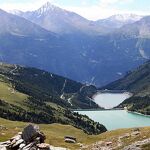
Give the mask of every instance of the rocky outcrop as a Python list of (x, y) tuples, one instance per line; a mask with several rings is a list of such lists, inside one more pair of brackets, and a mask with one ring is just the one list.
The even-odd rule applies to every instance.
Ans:
[[(126, 150), (143, 150), (142, 147), (143, 146), (149, 144), (150, 144), (150, 138), (148, 138), (144, 137), (147, 139), (140, 140), (140, 135), (144, 138), (140, 129), (141, 128), (136, 128), (132, 129), (130, 133), (126, 133), (122, 135), (108, 139), (103, 141), (99, 141), (91, 145), (86, 145), (82, 146), (83, 149), (88, 150), (119, 150), (117, 149)], [(136, 141), (132, 143), (132, 139), (133, 140), (136, 139)], [(128, 141), (130, 144), (125, 143), (125, 141)], [(111, 141), (108, 141), (109, 140)]]
[[(40, 131), (38, 126), (36, 125), (30, 124), (26, 127), (25, 127), (23, 131), (18, 133), (17, 135), (13, 137), (9, 140), (5, 142), (0, 143), (0, 150), (52, 150), (55, 148), (53, 147), (52, 147), (48, 144), (44, 143), (44, 142), (46, 138), (46, 136)], [(61, 150), (67, 150), (65, 149), (61, 148), (63, 149)], [(57, 148), (55, 149), (57, 150)]]
[(148, 144), (150, 144), (150, 138), (146, 139), (145, 139), (141, 141), (137, 141), (137, 142), (131, 144), (131, 145), (124, 147), (124, 149), (122, 150), (142, 150), (142, 148), (139, 148), (142, 146)]

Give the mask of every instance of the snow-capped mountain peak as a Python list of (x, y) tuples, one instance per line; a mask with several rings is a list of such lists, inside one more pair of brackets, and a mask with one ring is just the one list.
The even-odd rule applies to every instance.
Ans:
[(124, 22), (129, 21), (135, 21), (133, 22), (138, 21), (143, 17), (138, 15), (132, 14), (116, 14), (118, 15), (114, 15), (108, 18), (111, 19)]
[(42, 14), (46, 13), (46, 12), (59, 10), (62, 9), (54, 5), (49, 2), (48, 2), (46, 3), (41, 7), (37, 10), (37, 11), (39, 15)]
[(43, 13), (49, 10), (53, 10), (57, 8), (59, 8), (49, 2), (48, 2), (46, 3), (40, 8), (38, 9), (41, 10)]
[[(50, 11), (54, 11), (60, 9), (60, 8), (54, 5), (49, 2), (46, 2), (45, 4), (38, 9), (34, 11), (33, 12), (35, 12), (39, 15), (41, 15), (45, 13), (46, 12)], [(18, 10), (10, 10), (7, 12), (15, 15), (21, 16), (24, 12), (19, 10)], [(32, 12), (33, 11), (26, 11), (28, 12)]]
[(15, 15), (19, 15), (18, 16), (22, 14), (23, 12), (19, 10), (13, 9), (15, 10), (8, 10), (7, 12)]

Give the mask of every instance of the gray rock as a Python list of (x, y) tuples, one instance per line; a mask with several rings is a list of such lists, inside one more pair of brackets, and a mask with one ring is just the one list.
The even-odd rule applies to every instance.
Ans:
[(7, 150), (7, 148), (5, 147), (0, 147), (0, 150)]
[(25, 127), (22, 133), (22, 137), (24, 141), (28, 143), (32, 141), (38, 137), (39, 133), (39, 127), (36, 125), (30, 124), (26, 127)]
[(0, 126), (0, 130), (7, 130), (7, 128), (5, 126), (1, 125)]
[(10, 141), (14, 141), (13, 140), (17, 141), (21, 139), (22, 138), (20, 134), (19, 134), (15, 136), (10, 139)]
[(140, 132), (139, 131), (135, 131), (131, 133), (131, 136), (136, 136), (140, 134)]
[(50, 145), (45, 143), (40, 143), (42, 144), (37, 144), (37, 146), (39, 149), (40, 150), (50, 150)]
[(19, 145), (20, 150), (21, 149), (27, 145), (23, 143)]
[(45, 143), (44, 142), (45, 138), (46, 140), (45, 134), (39, 131), (39, 127), (35, 125), (30, 124), (29, 126), (28, 124), (28, 126), (24, 128), (23, 132), (19, 132), (16, 136), (12, 137), (9, 141), (3, 142), (0, 143), (0, 150), (50, 150), (50, 145)]
[(33, 147), (29, 150), (37, 150), (37, 147)]
[(133, 132), (140, 131), (140, 129), (138, 128), (133, 128), (132, 130)]
[(11, 143), (10, 141), (6, 141), (4, 142), (0, 142), (0, 146), (3, 145), (7, 145)]
[(72, 143), (76, 143), (77, 141), (75, 137), (70, 136), (66, 136), (64, 137), (65, 141), (65, 142)]
[(22, 139), (18, 140), (12, 147), (18, 147), (16, 146), (20, 147), (18, 146), (24, 142), (25, 141)]
[(22, 148), (24, 149), (21, 150), (29, 150), (33, 147), (35, 146), (35, 142), (33, 142), (29, 144)]

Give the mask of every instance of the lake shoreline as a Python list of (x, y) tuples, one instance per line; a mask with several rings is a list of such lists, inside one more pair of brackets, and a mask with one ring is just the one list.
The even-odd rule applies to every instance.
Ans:
[(142, 116), (149, 117), (150, 119), (150, 115), (146, 115), (138, 112), (132, 111), (127, 110), (128, 113), (130, 113)]
[(127, 110), (111, 110), (91, 111), (87, 111), (81, 110), (83, 111), (74, 111), (80, 114), (88, 116), (90, 118), (96, 122), (98, 122), (104, 125), (109, 131), (112, 130), (126, 128), (132, 128), (141, 127), (145, 127), (150, 125), (150, 117), (144, 115), (138, 114), (135, 111), (134, 113)]
[(118, 108), (108, 109), (104, 109), (94, 108), (96, 109), (93, 108), (91, 109), (69, 109), (72, 111), (110, 111), (111, 109), (111, 111), (124, 110), (124, 108)]

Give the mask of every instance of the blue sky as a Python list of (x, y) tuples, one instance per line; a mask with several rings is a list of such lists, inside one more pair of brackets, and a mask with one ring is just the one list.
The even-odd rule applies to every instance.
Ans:
[(85, 17), (86, 18), (93, 20), (96, 20), (101, 18), (105, 18), (112, 15), (117, 14), (124, 14), (131, 13), (141, 15), (150, 15), (150, 0), (0, 0), (0, 8), (6, 10), (18, 9), (24, 11), (30, 10), (34, 10), (38, 8), (48, 1), (60, 7), (68, 10), (73, 11)]

